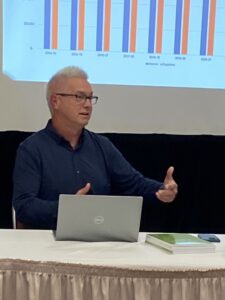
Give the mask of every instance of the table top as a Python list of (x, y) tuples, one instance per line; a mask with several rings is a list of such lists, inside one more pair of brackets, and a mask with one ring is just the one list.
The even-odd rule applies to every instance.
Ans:
[(221, 269), (225, 269), (225, 235), (218, 235), (222, 242), (216, 244), (216, 253), (185, 254), (172, 254), (164, 250), (146, 243), (145, 242), (146, 233), (140, 233), (139, 238), (137, 243), (119, 242), (89, 242), (67, 241), (56, 241), (53, 232), (49, 230), (28, 230), (0, 229), (0, 259), (16, 259), (47, 262), (57, 262), (103, 266), (110, 266), (122, 268), (148, 270), (188, 271), (195, 270), (204, 271)]

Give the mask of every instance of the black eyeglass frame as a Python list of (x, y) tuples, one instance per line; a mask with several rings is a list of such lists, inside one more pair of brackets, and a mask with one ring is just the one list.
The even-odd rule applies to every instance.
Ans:
[(87, 102), (85, 101), (90, 100), (93, 106), (94, 105), (97, 103), (97, 102), (99, 98), (98, 96), (93, 96), (95, 95), (91, 96), (81, 95), (76, 94), (64, 93), (57, 93), (54, 95), (58, 95), (64, 97), (75, 97), (75, 98), (77, 102), (78, 103)]

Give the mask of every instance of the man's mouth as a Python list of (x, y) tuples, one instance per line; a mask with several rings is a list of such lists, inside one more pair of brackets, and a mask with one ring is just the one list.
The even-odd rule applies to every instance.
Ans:
[(85, 116), (90, 116), (90, 113), (88, 112), (83, 112), (81, 113), (80, 114), (80, 115)]

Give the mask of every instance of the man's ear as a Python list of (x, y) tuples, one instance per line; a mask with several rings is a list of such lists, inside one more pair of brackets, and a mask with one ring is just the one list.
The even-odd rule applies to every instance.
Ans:
[(51, 107), (54, 109), (57, 109), (59, 104), (59, 100), (56, 94), (52, 94), (54, 95), (51, 95), (50, 100)]

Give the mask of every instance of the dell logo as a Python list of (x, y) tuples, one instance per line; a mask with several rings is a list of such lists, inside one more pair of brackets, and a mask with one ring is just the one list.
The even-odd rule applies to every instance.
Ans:
[(94, 223), (98, 225), (100, 225), (104, 223), (104, 217), (102, 216), (96, 216), (94, 219)]

